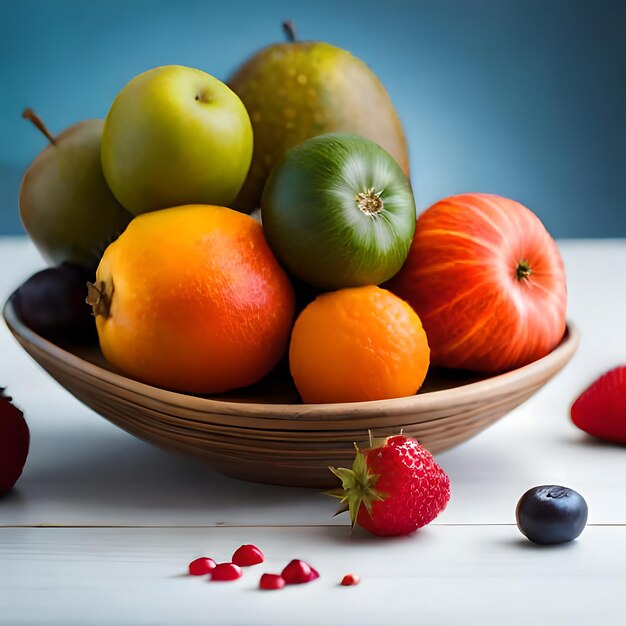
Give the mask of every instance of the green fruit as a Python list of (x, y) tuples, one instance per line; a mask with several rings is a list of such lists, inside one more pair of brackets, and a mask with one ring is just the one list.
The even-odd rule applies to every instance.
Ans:
[(122, 232), (132, 217), (116, 200), (106, 183), (102, 172), (100, 154), (103, 120), (88, 120), (70, 127), (56, 137), (51, 136), (40, 119), (28, 108), (23, 115), (37, 126), (50, 142), (31, 164), (23, 178), (19, 195), (19, 205), (20, 215), (25, 229), (48, 264), (57, 265), (67, 262), (95, 269), (106, 246)]
[(228, 206), (239, 192), (248, 170), (252, 154), (252, 129), (246, 109), (238, 97), (222, 82), (199, 70), (181, 66), (165, 66), (152, 69), (132, 79), (117, 96), (106, 119), (102, 143), (102, 165), (106, 179), (116, 197), (127, 210), (136, 215), (144, 212), (186, 204), (211, 204)]
[(397, 273), (407, 257), (415, 229), (416, 213), (413, 195), (408, 180), (394, 159), (377, 144), (360, 136), (338, 133), (313, 138), (289, 150), (274, 168), (267, 182), (262, 199), (262, 221), (267, 240), (277, 256), (295, 276), (312, 285), (324, 289), (332, 289), (382, 283)]
[(334, 132), (356, 133), (375, 141), (392, 155), (407, 175), (409, 166), (407, 145), (397, 113), (383, 85), (366, 64), (345, 50), (322, 42), (294, 41), (293, 25), (284, 23), (293, 41), (272, 45), (263, 49), (246, 62), (229, 81), (231, 88), (239, 95), (249, 112), (254, 132), (254, 150), (251, 167), (243, 187), (233, 206), (238, 209), (248, 211), (258, 207), (264, 185), (272, 168), (286, 150), (314, 136)]

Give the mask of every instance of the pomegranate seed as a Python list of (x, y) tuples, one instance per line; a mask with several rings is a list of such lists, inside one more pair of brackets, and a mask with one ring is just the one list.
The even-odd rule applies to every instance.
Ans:
[(319, 577), (318, 572), (305, 562), (301, 560), (294, 559), (284, 568), (281, 575), (287, 584), (301, 584), (309, 582)]
[(232, 557), (232, 562), (241, 567), (249, 566), (259, 564), (264, 561), (264, 556), (260, 549), (251, 544), (245, 544), (236, 550)]
[(220, 563), (215, 566), (211, 572), (211, 581), (230, 581), (238, 579), (242, 576), (242, 571), (240, 567), (233, 563)]
[(189, 564), (189, 574), (196, 576), (204, 575), (209, 573), (216, 567), (216, 563), (213, 559), (205, 557), (201, 557), (196, 559)]
[(287, 584), (300, 584), (308, 582), (311, 575), (311, 568), (306, 562), (294, 559), (284, 568), (281, 574)]
[(347, 574), (342, 578), (341, 585), (344, 586), (349, 586), (358, 585), (360, 582), (360, 578), (358, 575), (354, 574)]
[(260, 589), (268, 590), (272, 590), (279, 589), (283, 588), (286, 584), (284, 579), (281, 575), (265, 573), (261, 577), (259, 585)]

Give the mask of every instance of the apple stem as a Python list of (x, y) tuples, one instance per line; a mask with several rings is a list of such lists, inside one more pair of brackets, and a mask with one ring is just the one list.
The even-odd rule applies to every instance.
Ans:
[(26, 108), (22, 114), (22, 118), (26, 119), (33, 123), (46, 137), (50, 142), (51, 144), (56, 145), (56, 140), (50, 133), (45, 125), (36, 113), (30, 108)]
[(297, 41), (297, 33), (296, 29), (295, 24), (292, 20), (285, 20), (282, 24), (283, 30), (287, 38), (290, 43)]

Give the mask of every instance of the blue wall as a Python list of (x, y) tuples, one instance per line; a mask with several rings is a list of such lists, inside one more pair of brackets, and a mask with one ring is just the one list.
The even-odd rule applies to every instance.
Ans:
[(104, 117), (113, 98), (131, 77), (153, 66), (174, 63), (195, 66), (224, 79), (250, 53), (281, 38), (280, 20), (293, 17), (303, 38), (322, 39), (348, 49), (368, 63), (385, 83), (402, 117), (411, 147), (413, 185), (420, 210), (445, 195), (463, 191), (490, 191), (519, 199), (535, 211), (555, 237), (626, 236), (626, 2), (603, 0), (447, 0), (443, 1), (337, 0), (257, 2), (196, 0), (54, 0), (44, 1), (0, 0), (0, 233), (22, 232), (16, 208), (20, 175), (46, 142), (20, 115), (22, 108), (32, 106), (55, 132), (85, 117)]

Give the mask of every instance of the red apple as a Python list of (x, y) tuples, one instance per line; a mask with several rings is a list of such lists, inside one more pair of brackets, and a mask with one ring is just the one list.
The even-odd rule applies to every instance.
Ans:
[(422, 320), (431, 350), (431, 360), (434, 365), (483, 371), (501, 371), (525, 365), (548, 354), (561, 340), (565, 331), (566, 281), (563, 263), (556, 245), (537, 216), (518, 202), (496, 195), (469, 193), (447, 198), (438, 202), (419, 216), (411, 249), (406, 263), (387, 287), (410, 303)]

